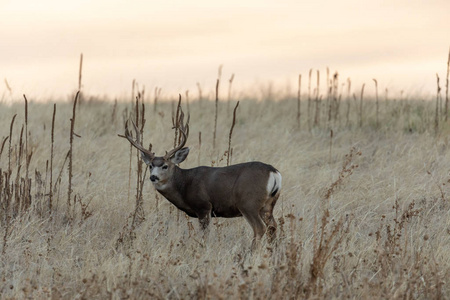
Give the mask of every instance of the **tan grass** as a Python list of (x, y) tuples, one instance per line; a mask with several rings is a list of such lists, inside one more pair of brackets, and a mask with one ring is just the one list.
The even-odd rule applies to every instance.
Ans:
[[(234, 299), (365, 298), (388, 299), (449, 299), (450, 258), (449, 149), (449, 124), (441, 120), (438, 135), (434, 134), (434, 103), (420, 100), (388, 101), (377, 106), (375, 99), (364, 98), (364, 120), (361, 124), (361, 106), (348, 97), (335, 113), (347, 116), (328, 124), (327, 101), (318, 101), (317, 126), (313, 126), (316, 115), (316, 108), (307, 108), (299, 130), (297, 114), (298, 98), (276, 101), (241, 100), (233, 132), (233, 163), (258, 160), (273, 164), (283, 174), (283, 189), (274, 213), (280, 227), (274, 246), (264, 243), (257, 253), (250, 254), (251, 231), (243, 218), (215, 220), (208, 237), (203, 241), (196, 220), (180, 215), (167, 200), (158, 197), (147, 179), (141, 186), (138, 163), (134, 154), (131, 177), (137, 184), (137, 189), (128, 186), (129, 144), (116, 136), (124, 130), (122, 120), (111, 117), (113, 111), (126, 116), (134, 112), (139, 103), (87, 101), (77, 110), (76, 123), (69, 122), (73, 112), (72, 103), (59, 103), (57, 112), (52, 104), (28, 103), (27, 120), (28, 134), (27, 151), (34, 154), (29, 163), (30, 174), (42, 173), (40, 184), (33, 176), (31, 187), (31, 206), (13, 215), (10, 207), (6, 207), (7, 191), (22, 194), (15, 187), (16, 178), (25, 178), (25, 160), (20, 159), (19, 137), (25, 118), (23, 104), (0, 105), (0, 130), (3, 152), (0, 157), (1, 181), (0, 206), (1, 228), (0, 293), (3, 298), (77, 298)], [(181, 166), (187, 168), (201, 165), (226, 165), (226, 161), (216, 157), (228, 149), (231, 118), (226, 118), (226, 102), (218, 103), (221, 114), (217, 121), (216, 150), (213, 145), (216, 102), (190, 101), (190, 130), (200, 136), (187, 141), (192, 154)], [(144, 140), (153, 144), (153, 151), (160, 155), (173, 146), (171, 102), (159, 101), (157, 111), (140, 109), (139, 119), (146, 120), (143, 132)], [(137, 201), (128, 195), (129, 191), (143, 199), (144, 220), (132, 228), (132, 238), (124, 238), (131, 225)], [(71, 180), (74, 198), (69, 219), (67, 219), (67, 202), (62, 200)], [(73, 151), (72, 177), (68, 173), (66, 159), (70, 146)], [(52, 218), (39, 212), (39, 207), (47, 207), (52, 196)], [(71, 146), (66, 137), (72, 131), (80, 135)], [(49, 158), (54, 166), (46, 172)], [(330, 152), (330, 129), (333, 134)]]

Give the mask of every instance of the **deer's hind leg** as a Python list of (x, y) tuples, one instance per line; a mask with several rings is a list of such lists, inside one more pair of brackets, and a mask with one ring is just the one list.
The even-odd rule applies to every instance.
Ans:
[(240, 210), (245, 219), (246, 219), (252, 228), (253, 230), (254, 235), (251, 248), (251, 249), (255, 251), (256, 245), (261, 239), (265, 232), (266, 228), (266, 227), (261, 217), (257, 211)]
[(260, 215), (262, 219), (267, 227), (267, 230), (266, 230), (269, 243), (274, 242), (272, 241), (276, 238), (276, 234), (277, 224), (273, 216), (273, 210), (280, 194), (276, 194), (274, 197), (270, 197), (263, 206), (260, 211)]

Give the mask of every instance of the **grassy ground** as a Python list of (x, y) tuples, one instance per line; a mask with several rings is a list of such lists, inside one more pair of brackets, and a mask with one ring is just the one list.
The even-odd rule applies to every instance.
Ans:
[[(279, 225), (277, 240), (270, 246), (264, 239), (258, 251), (250, 253), (252, 230), (243, 218), (213, 219), (209, 236), (203, 241), (196, 219), (188, 218), (155, 192), (149, 181), (145, 181), (142, 191), (143, 204), (136, 209), (139, 171), (136, 154), (127, 141), (116, 136), (123, 133), (124, 119), (135, 112), (132, 104), (94, 101), (78, 103), (75, 113), (73, 148), (69, 156), (73, 103), (57, 103), (54, 124), (53, 160), (51, 161), (53, 104), (29, 103), (25, 114), (24, 104), (0, 105), (0, 142), (4, 141), (0, 161), (1, 174), (0, 201), (1, 231), (0, 298), (105, 298), (232, 299), (365, 298), (450, 299), (450, 202), (448, 185), (450, 181), (449, 126), (441, 117), (436, 128), (434, 103), (417, 100), (380, 102), (378, 120), (374, 100), (364, 100), (362, 111), (358, 100), (341, 101), (339, 108), (332, 101), (330, 121), (329, 102), (322, 101), (316, 114), (316, 102), (301, 101), (300, 126), (297, 121), (297, 99), (277, 101), (241, 100), (231, 142), (233, 163), (257, 160), (272, 164), (283, 174), (283, 187), (274, 214)], [(180, 167), (187, 168), (202, 165), (225, 166), (233, 104), (219, 103), (216, 149), (212, 148), (215, 102), (190, 102), (190, 156)], [(173, 146), (174, 134), (171, 120), (174, 104), (162, 101), (155, 110), (151, 102), (145, 104), (144, 144), (153, 143), (153, 150), (160, 155)], [(69, 171), (70, 159), (72, 163), (72, 177)], [(69, 199), (69, 177), (72, 183)], [(26, 154), (31, 157), (27, 165)]]

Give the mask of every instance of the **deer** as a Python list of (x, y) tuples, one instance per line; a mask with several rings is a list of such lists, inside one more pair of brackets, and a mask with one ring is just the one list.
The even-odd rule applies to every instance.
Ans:
[(183, 125), (184, 114), (181, 110), (180, 120), (173, 128), (179, 131), (181, 140), (178, 145), (163, 156), (156, 156), (151, 150), (151, 143), (148, 151), (142, 144), (139, 131), (134, 122), (135, 138), (128, 128), (129, 119), (125, 124), (125, 134), (119, 136), (127, 139), (141, 153), (141, 157), (150, 170), (150, 180), (157, 192), (190, 217), (198, 218), (201, 229), (205, 232), (212, 217), (234, 218), (243, 216), (253, 229), (252, 251), (266, 233), (270, 244), (275, 239), (276, 235), (277, 224), (273, 216), (274, 207), (280, 195), (282, 177), (279, 171), (272, 166), (258, 161), (248, 162), (221, 167), (200, 166), (188, 169), (183, 169), (177, 166), (186, 159), (190, 151), (189, 147), (185, 147), (189, 132), (189, 120)]

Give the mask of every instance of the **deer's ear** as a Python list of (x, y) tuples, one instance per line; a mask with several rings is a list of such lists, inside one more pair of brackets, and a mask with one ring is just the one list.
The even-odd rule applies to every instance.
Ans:
[(178, 164), (184, 161), (188, 155), (190, 150), (188, 147), (184, 147), (176, 152), (174, 156), (171, 158), (171, 162), (175, 164)]
[(151, 163), (151, 158), (145, 153), (141, 151), (141, 157), (144, 162), (148, 165), (152, 164)]

